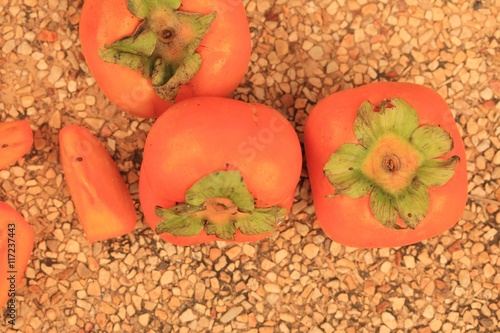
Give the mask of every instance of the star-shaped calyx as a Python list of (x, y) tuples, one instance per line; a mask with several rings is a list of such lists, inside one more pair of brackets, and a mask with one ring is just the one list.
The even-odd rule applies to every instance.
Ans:
[[(359, 198), (370, 194), (370, 208), (376, 220), (386, 227), (399, 230), (405, 226), (414, 229), (427, 214), (430, 202), (429, 187), (444, 185), (453, 176), (455, 167), (459, 160), (459, 156), (453, 156), (447, 159), (440, 158), (453, 150), (453, 140), (448, 132), (436, 125), (426, 125), (420, 126), (418, 112), (401, 98), (388, 99), (384, 100), (378, 107), (367, 101), (361, 104), (353, 128), (355, 136), (359, 143), (345, 143), (331, 155), (323, 170), (326, 177), (335, 188), (334, 195), (342, 195), (352, 198)], [(398, 224), (398, 216), (405, 224)]]
[(286, 209), (278, 206), (263, 208), (255, 207), (254, 200), (247, 187), (240, 172), (235, 170), (213, 172), (200, 179), (186, 192), (185, 203), (169, 208), (156, 207), (156, 215), (164, 220), (157, 224), (155, 231), (159, 234), (167, 232), (175, 236), (195, 236), (205, 228), (207, 234), (216, 236), (221, 239), (232, 241), (238, 228), (242, 234), (250, 235), (263, 234), (274, 231), (276, 227), (285, 217)]
[(201, 56), (196, 51), (201, 41), (208, 31), (215, 16), (215, 12), (207, 15), (203, 15), (196, 13), (190, 13), (177, 10), (181, 4), (181, 0), (128, 0), (127, 5), (131, 13), (142, 20), (135, 32), (130, 36), (125, 37), (109, 45), (99, 51), (99, 55), (103, 61), (128, 67), (142, 72), (143, 76), (150, 79), (157, 94), (163, 99), (170, 102), (174, 100), (181, 85), (189, 82), (201, 67), (202, 61)]

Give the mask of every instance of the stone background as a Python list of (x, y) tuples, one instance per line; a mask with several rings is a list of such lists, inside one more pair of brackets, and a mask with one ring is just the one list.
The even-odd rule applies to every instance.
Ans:
[(96, 85), (83, 60), (77, 33), (82, 0), (0, 0), (0, 121), (29, 117), (35, 134), (34, 150), (16, 164), (0, 172), (0, 199), (16, 207), (36, 230), (35, 249), (17, 296), (18, 316), (14, 328), (1, 321), (1, 331), (14, 332), (316, 332), (412, 332), (495, 332), (500, 320), (499, 222), (500, 179), (500, 1), (334, 0), (244, 0), (254, 44), (248, 73), (233, 97), (245, 101), (256, 101), (272, 106), (287, 116), (301, 137), (308, 113), (325, 95), (375, 81), (413, 82), (431, 87), (445, 98), (455, 116), (466, 147), (470, 199), (459, 223), (445, 234), (414, 245), (387, 249), (354, 249), (330, 241), (316, 224), (306, 168), (298, 188), (290, 220), (267, 240), (248, 244), (217, 243), (183, 248), (164, 243), (142, 221), (140, 210), (136, 230), (125, 237), (89, 245), (79, 224), (59, 164), (57, 134), (63, 126), (73, 123), (84, 125), (100, 138), (121, 169), (136, 203), (141, 152), (152, 121), (133, 118), (111, 105)]

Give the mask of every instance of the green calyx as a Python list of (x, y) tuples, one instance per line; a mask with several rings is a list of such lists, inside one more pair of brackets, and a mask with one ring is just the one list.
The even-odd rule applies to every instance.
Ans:
[(199, 233), (205, 228), (207, 234), (216, 236), (221, 239), (228, 240), (234, 240), (235, 233), (239, 229), (242, 234), (250, 235), (263, 234), (274, 231), (276, 227), (285, 217), (286, 209), (276, 206), (265, 208), (255, 208), (254, 199), (250, 193), (239, 171), (233, 170), (216, 172), (204, 177), (194, 184), (186, 193), (186, 202), (167, 209), (159, 207), (156, 208), (156, 215), (164, 220), (157, 224), (155, 231), (159, 234), (164, 233), (169, 233), (175, 236), (194, 236)]
[[(430, 197), (428, 187), (442, 186), (452, 178), (456, 165), (459, 161), (458, 155), (446, 159), (440, 158), (453, 150), (453, 140), (448, 132), (436, 125), (426, 125), (420, 126), (418, 112), (401, 98), (382, 101), (378, 107), (367, 101), (360, 106), (354, 124), (353, 131), (360, 144), (346, 143), (331, 155), (323, 170), (326, 177), (335, 188), (334, 195), (342, 195), (352, 198), (360, 198), (370, 194), (370, 208), (375, 218), (385, 227), (394, 229), (415, 228), (426, 215), (430, 204)], [(400, 217), (404, 225), (397, 222)]]
[(201, 41), (208, 31), (216, 13), (205, 15), (178, 11), (181, 1), (177, 0), (127, 0), (128, 8), (132, 14), (143, 20), (132, 36), (125, 37), (109, 45), (105, 45), (104, 49), (99, 51), (99, 55), (103, 61), (128, 67), (142, 72), (144, 77), (150, 79), (157, 94), (163, 99), (170, 102), (174, 100), (181, 85), (188, 83), (201, 68), (202, 60), (200, 55), (196, 51)]

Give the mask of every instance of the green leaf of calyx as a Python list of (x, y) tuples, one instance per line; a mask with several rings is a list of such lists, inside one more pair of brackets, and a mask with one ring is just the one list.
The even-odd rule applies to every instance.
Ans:
[(407, 141), (419, 126), (419, 116), (415, 109), (410, 105), (400, 98), (395, 98), (381, 102), (379, 116), (380, 128), (386, 133), (395, 133)]
[(358, 110), (353, 129), (355, 136), (362, 146), (366, 148), (370, 147), (378, 138), (380, 134), (379, 122), (377, 121), (378, 115), (372, 103), (368, 101), (364, 101), (361, 105)]
[(361, 164), (368, 151), (363, 147), (359, 145), (351, 143), (348, 143), (343, 145), (335, 152), (331, 155), (323, 170), (325, 175), (331, 184), (335, 186), (335, 195), (345, 195), (352, 198), (360, 198), (370, 193), (373, 189), (373, 184), (364, 176), (360, 170)]
[(234, 235), (236, 232), (236, 228), (232, 221), (227, 223), (221, 224), (217, 224), (207, 223), (206, 228), (206, 233), (209, 235), (214, 235), (221, 239), (228, 240), (234, 240)]
[(383, 134), (393, 133), (398, 135), (405, 139), (409, 139), (412, 134), (419, 126), (419, 119), (417, 111), (403, 100), (398, 98), (388, 100), (384, 100), (376, 109), (371, 103), (367, 101), (362, 104), (359, 109), (354, 124), (354, 132), (357, 139), (366, 149), (370, 148)]
[(168, 233), (177, 236), (194, 236), (198, 234), (203, 230), (205, 222), (202, 217), (196, 216), (196, 211), (199, 211), (200, 207), (195, 208), (184, 205), (180, 205), (167, 209), (157, 208), (156, 212), (159, 217), (164, 219), (156, 225), (155, 231), (157, 234)]
[(448, 182), (453, 176), (455, 171), (455, 168), (460, 159), (458, 156), (453, 156), (448, 159), (433, 159), (425, 161), (421, 166), (417, 172), (417, 180), (423, 184), (427, 186), (441, 186)]
[(414, 132), (410, 139), (410, 141), (420, 152), (423, 156), (429, 159), (435, 158), (444, 155), (448, 153), (452, 150), (454, 145), (453, 140), (448, 132), (438, 126), (432, 125), (427, 125), (419, 128)]
[(241, 173), (237, 170), (229, 170), (227, 171), (217, 171), (202, 178), (193, 185), (186, 193), (186, 202), (191, 205), (196, 206), (202, 205), (209, 198), (221, 197), (231, 199), (241, 212), (252, 212), (254, 209), (254, 199), (247, 188)]
[(279, 224), (284, 218), (286, 213), (286, 209), (278, 206), (266, 208), (256, 208), (254, 212), (250, 214), (245, 214), (245, 216), (237, 220), (235, 226), (244, 234), (249, 235), (262, 234), (272, 232), (276, 230), (276, 224)]
[(148, 31), (142, 34), (141, 34), (136, 37), (126, 37), (111, 44), (104, 47), (107, 49), (111, 49), (117, 52), (122, 52), (148, 57), (152, 55), (154, 51), (157, 39), (156, 34), (152, 31)]
[(346, 143), (339, 147), (339, 149), (332, 154), (329, 159), (324, 168), (324, 173), (328, 175), (331, 174), (336, 174), (354, 170), (359, 170), (361, 167), (361, 163), (367, 154), (367, 150), (363, 147), (357, 144), (351, 143)]
[(127, 0), (127, 5), (130, 12), (135, 16), (141, 19), (145, 18), (150, 14), (152, 10), (159, 7), (164, 6), (168, 7), (172, 9), (178, 9), (181, 3), (181, 0)]
[(105, 49), (98, 51), (101, 59), (106, 62), (117, 64), (128, 67), (135, 70), (141, 70), (147, 60), (154, 52), (156, 41), (156, 34), (153, 32), (148, 32), (137, 37), (127, 37), (117, 41), (109, 45), (105, 45)]
[(415, 228), (426, 215), (430, 204), (430, 195), (426, 186), (416, 180), (405, 192), (397, 196), (396, 201), (396, 209), (400, 217), (409, 228)]
[(184, 60), (175, 70), (169, 62), (161, 61), (159, 64), (154, 70), (152, 76), (152, 81), (155, 92), (165, 100), (169, 102), (173, 103), (181, 86), (190, 82), (190, 81), (199, 70), (201, 68), (202, 62), (201, 56), (197, 53), (187, 56)]
[(211, 24), (216, 17), (216, 12), (214, 12), (204, 15), (197, 13), (182, 12), (178, 12), (178, 17), (180, 22), (193, 27), (194, 35), (192, 40), (187, 44), (186, 51), (189, 54), (195, 53), (196, 49), (199, 45), (203, 38), (208, 32), (210, 28)]
[(397, 222), (398, 215), (395, 206), (395, 199), (390, 195), (385, 192), (379, 188), (375, 188), (370, 197), (370, 207), (373, 214), (376, 219), (383, 225), (388, 228), (395, 229), (400, 229)]
[(171, 217), (172, 215), (183, 216), (188, 216), (197, 213), (206, 209), (205, 207), (201, 206), (194, 206), (187, 204), (181, 204), (174, 206), (167, 209), (157, 206), (155, 209), (156, 215), (161, 218), (165, 219)]

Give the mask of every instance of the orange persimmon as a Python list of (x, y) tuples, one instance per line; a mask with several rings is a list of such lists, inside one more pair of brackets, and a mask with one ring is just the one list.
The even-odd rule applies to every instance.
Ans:
[(291, 205), (302, 167), (302, 158), (299, 140), (292, 126), (278, 111), (264, 105), (217, 97), (199, 97), (186, 100), (174, 105), (157, 119), (147, 137), (141, 169), (139, 195), (146, 222), (165, 240), (178, 245), (191, 245), (217, 240), (244, 242), (260, 240), (270, 235), (287, 213)]
[(10, 165), (15, 162), (27, 153), (29, 152), (33, 144), (33, 133), (28, 120), (16, 120), (18, 121), (0, 122), (0, 170)]
[(335, 241), (352, 247), (391, 247), (412, 244), (440, 234), (452, 227), (462, 215), (467, 199), (467, 183), (466, 160), (464, 146), (454, 118), (447, 104), (439, 94), (429, 88), (414, 83), (371, 83), (361, 87), (336, 93), (320, 101), (311, 112), (305, 127), (305, 149), (308, 169), (318, 222), (326, 234)]
[(80, 222), (87, 237), (90, 242), (118, 237), (130, 232), (134, 229), (136, 222), (136, 210), (130, 193), (122, 176), (116, 164), (98, 138), (83, 127), (75, 125), (70, 125), (63, 128), (59, 134), (60, 156), (66, 182)]
[(244, 7), (242, 1), (215, 0), (211, 1), (197, 0), (146, 1), (138, 0), (86, 0), (83, 4), (79, 28), (79, 35), (85, 60), (98, 85), (111, 102), (130, 114), (141, 117), (157, 117), (175, 102), (195, 96), (229, 96), (239, 84), (248, 67), (251, 50), (250, 32)]

